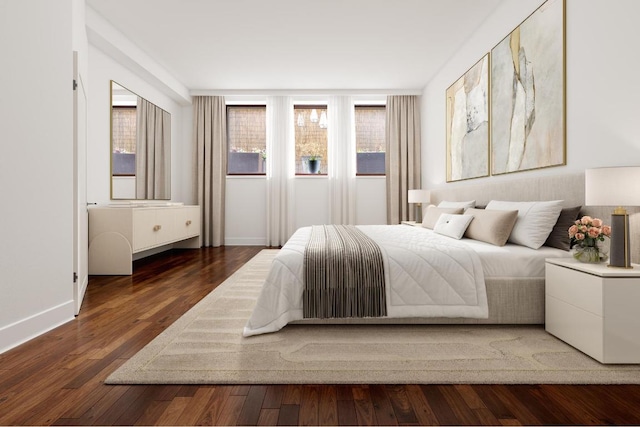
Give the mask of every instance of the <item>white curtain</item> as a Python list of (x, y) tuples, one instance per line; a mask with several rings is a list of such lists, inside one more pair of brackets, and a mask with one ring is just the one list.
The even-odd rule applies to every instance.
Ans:
[(387, 100), (386, 117), (386, 153), (385, 157), (387, 202), (387, 220), (389, 224), (398, 224), (404, 220), (415, 220), (415, 211), (408, 205), (408, 189), (421, 189), (421, 167), (420, 156), (421, 150), (419, 98), (415, 96), (389, 96)]
[(194, 96), (193, 100), (194, 110), (194, 136), (197, 149), (197, 183), (198, 200), (202, 213), (202, 238), (203, 246), (224, 246), (225, 219), (225, 200), (227, 145), (226, 114), (226, 107), (224, 97), (218, 96)]
[(171, 177), (171, 118), (169, 113), (138, 96), (136, 112), (136, 198), (141, 199), (170, 199)]
[(267, 246), (282, 246), (294, 232), (294, 191), (295, 163), (294, 120), (293, 104), (290, 97), (282, 96), (270, 96), (267, 100), (267, 119), (266, 126), (267, 136), (266, 140), (267, 156), (266, 160), (267, 170)]
[(331, 224), (355, 224), (356, 218), (355, 206), (356, 164), (354, 109), (352, 98), (348, 96), (333, 96), (329, 99), (328, 110), (328, 158), (329, 198), (330, 220)]

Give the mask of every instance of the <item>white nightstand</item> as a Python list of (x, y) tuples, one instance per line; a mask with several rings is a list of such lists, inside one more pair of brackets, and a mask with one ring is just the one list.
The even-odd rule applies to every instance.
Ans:
[(414, 226), (422, 226), (422, 223), (418, 223), (415, 221), (401, 221), (401, 224), (405, 225)]
[(634, 269), (609, 268), (606, 263), (596, 264), (581, 263), (571, 258), (546, 259), (545, 308), (545, 322), (547, 331), (602, 363), (640, 363), (640, 265), (633, 264)]

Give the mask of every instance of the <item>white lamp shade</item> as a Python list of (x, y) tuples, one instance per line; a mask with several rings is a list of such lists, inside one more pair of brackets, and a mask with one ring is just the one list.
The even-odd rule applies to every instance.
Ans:
[(640, 206), (640, 166), (638, 167), (613, 167), (590, 169), (585, 170), (585, 205), (592, 206)]
[(413, 189), (415, 190), (408, 190), (408, 203), (430, 203), (430, 190)]

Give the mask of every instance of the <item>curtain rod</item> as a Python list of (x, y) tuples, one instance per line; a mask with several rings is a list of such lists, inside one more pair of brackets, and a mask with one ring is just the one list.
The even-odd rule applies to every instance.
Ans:
[(352, 89), (354, 90), (343, 89), (329, 90), (331, 89), (291, 90), (273, 90), (257, 89), (253, 90), (245, 89), (236, 90), (228, 89), (196, 89), (188, 91), (191, 96), (222, 96), (226, 95), (249, 96), (262, 95), (266, 96), (271, 95), (364, 95), (422, 95), (422, 89)]

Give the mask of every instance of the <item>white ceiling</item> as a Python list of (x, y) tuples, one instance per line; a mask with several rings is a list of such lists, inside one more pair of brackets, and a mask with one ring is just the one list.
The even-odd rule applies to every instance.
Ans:
[(403, 90), (423, 88), (453, 54), (475, 31), (502, 0), (174, 0), (87, 0), (88, 5), (162, 66), (190, 90), (253, 90), (310, 89)]

